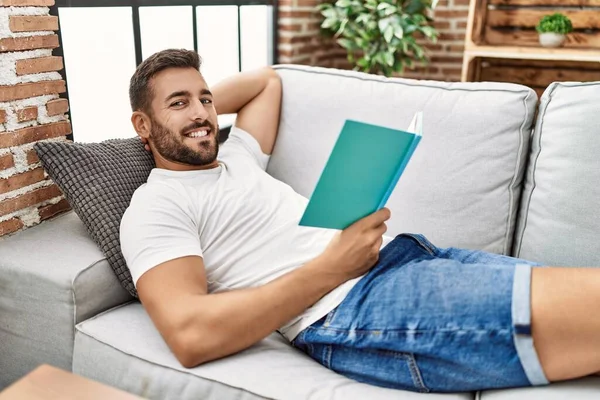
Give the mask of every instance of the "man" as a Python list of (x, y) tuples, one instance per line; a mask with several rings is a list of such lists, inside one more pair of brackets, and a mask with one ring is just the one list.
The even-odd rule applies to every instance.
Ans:
[[(383, 236), (391, 213), (384, 208), (340, 232), (297, 225), (308, 200), (264, 172), (277, 135), (282, 89), (278, 76), (270, 67), (239, 74), (219, 83), (210, 91), (199, 70), (200, 62), (196, 52), (170, 49), (151, 56), (140, 65), (131, 79), (132, 124), (157, 161), (147, 183), (137, 190), (121, 223), (122, 250), (143, 304), (163, 338), (182, 365), (188, 368), (239, 352), (277, 330), (320, 363), (351, 378), (376, 385), (418, 391), (446, 392), (535, 385), (598, 373), (600, 369), (600, 318), (595, 311), (600, 303), (600, 271), (592, 269), (538, 267), (529, 262), (483, 252), (436, 248), (421, 235), (401, 235), (391, 241)], [(219, 149), (217, 114), (238, 113), (228, 140)]]

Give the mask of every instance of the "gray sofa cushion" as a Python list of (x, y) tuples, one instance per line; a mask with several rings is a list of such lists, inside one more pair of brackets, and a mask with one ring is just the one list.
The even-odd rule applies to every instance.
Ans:
[(517, 256), (550, 265), (600, 266), (600, 184), (600, 115), (599, 111), (600, 97), (600, 82), (583, 83), (553, 83), (543, 94), (536, 124), (516, 238), (515, 252)]
[(415, 112), (423, 110), (423, 138), (387, 204), (392, 211), (388, 234), (393, 235), (403, 232), (424, 233), (437, 245), (473, 248), (506, 254), (510, 253), (532, 123), (537, 101), (536, 93), (524, 86), (498, 83), (450, 83), (379, 77), (356, 72), (301, 66), (277, 66), (283, 84), (283, 100), (279, 134), (267, 171), (275, 177), (286, 182), (303, 195), (310, 196), (346, 118), (406, 130)]
[(75, 324), (108, 309), (132, 299), (126, 290), (122, 288), (104, 256), (89, 236), (84, 225), (74, 212), (69, 212), (43, 224), (0, 240), (0, 390), (44, 363), (71, 371), (75, 330)]
[(183, 368), (171, 353), (140, 303), (134, 302), (106, 312), (91, 319), (78, 324), (75, 342), (73, 369), (75, 373), (103, 382), (149, 399), (176, 399), (180, 400), (213, 399), (308, 399), (339, 400), (356, 399), (383, 400), (462, 400), (473, 399), (474, 394), (421, 394), (382, 388), (359, 383), (330, 371), (291, 346), (282, 336), (276, 333), (243, 352), (190, 369)]
[(573, 381), (555, 383), (549, 386), (543, 387), (502, 390), (482, 392), (479, 400), (597, 400), (600, 396), (600, 377), (590, 377)]
[(109, 140), (99, 143), (43, 142), (37, 143), (34, 147), (47, 173), (60, 188), (74, 210), (85, 224), (92, 238), (99, 246), (122, 285), (131, 295), (138, 297), (133, 283), (132, 278), (121, 251), (119, 236), (120, 222), (135, 190), (146, 181), (154, 165), (154, 161), (150, 153), (145, 150), (139, 138)]

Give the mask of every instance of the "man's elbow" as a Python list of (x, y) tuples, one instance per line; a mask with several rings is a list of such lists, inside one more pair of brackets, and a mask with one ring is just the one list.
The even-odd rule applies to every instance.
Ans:
[(182, 330), (173, 335), (168, 342), (172, 352), (181, 365), (186, 368), (193, 368), (198, 366), (211, 360), (211, 349), (201, 335), (196, 332), (187, 332)]
[(202, 364), (202, 362), (192, 357), (188, 354), (182, 353), (176, 353), (175, 356), (179, 363), (185, 368), (189, 369), (194, 368)]
[(267, 75), (269, 82), (273, 82), (276, 84), (280, 84), (281, 82), (281, 78), (280, 76), (275, 69), (270, 66), (265, 66), (267, 67), (263, 67), (263, 70)]

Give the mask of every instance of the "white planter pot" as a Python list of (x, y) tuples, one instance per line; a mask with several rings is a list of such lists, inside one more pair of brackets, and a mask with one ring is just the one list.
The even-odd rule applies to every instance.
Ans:
[(565, 34), (549, 33), (543, 33), (539, 34), (539, 43), (544, 47), (549, 47), (554, 48), (562, 46), (566, 38)]

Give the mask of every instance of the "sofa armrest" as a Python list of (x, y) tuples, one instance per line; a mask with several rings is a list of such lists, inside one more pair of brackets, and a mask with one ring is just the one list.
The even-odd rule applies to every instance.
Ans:
[(97, 245), (91, 240), (83, 224), (74, 212), (69, 212), (50, 221), (0, 240), (0, 372), (0, 389), (26, 374), (42, 363), (50, 364), (71, 371), (74, 340), (75, 325), (103, 311), (134, 299), (120, 284)]

